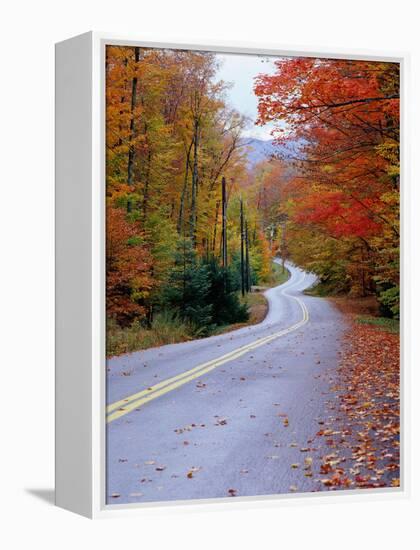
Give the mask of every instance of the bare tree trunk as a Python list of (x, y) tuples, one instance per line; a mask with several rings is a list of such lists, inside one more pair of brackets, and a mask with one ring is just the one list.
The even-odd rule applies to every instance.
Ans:
[[(120, 101), (121, 107), (119, 112), (120, 116), (119, 125), (119, 131), (118, 146), (122, 146), (123, 142), (122, 137), (122, 124), (121, 120), (123, 115), (123, 103), (124, 105), (126, 99), (125, 95), (127, 86), (127, 78), (125, 78), (124, 81), (124, 94), (120, 97)], [(125, 72), (128, 62), (128, 61), (127, 57), (125, 57), (124, 62), (124, 66)]]
[(226, 181), (224, 177), (222, 179), (222, 264), (224, 268), (227, 268), (227, 212), (226, 189)]
[(282, 272), (284, 275), (285, 271), (285, 266), (286, 246), (286, 233), (285, 235), (286, 229), (286, 224), (285, 220), (282, 224), (282, 242), (281, 247), (282, 267)]
[(186, 158), (184, 183), (182, 192), (181, 196), (179, 213), (178, 217), (177, 230), (178, 233), (180, 236), (184, 221), (184, 217), (185, 201), (188, 183), (188, 178), (190, 161), (190, 157), (193, 141), (191, 141), (190, 145), (187, 152)]
[(245, 260), (246, 292), (249, 292), (251, 288), (250, 274), (249, 253), (249, 242), (248, 227), (248, 223), (246, 220), (245, 225), (245, 253), (246, 255)]
[(213, 234), (212, 245), (212, 250), (213, 256), (215, 255), (215, 251), (217, 235), (217, 224), (219, 215), (220, 201), (217, 201), (216, 204), (216, 208), (215, 217)]
[(143, 200), (142, 211), (143, 209), (143, 219), (146, 220), (148, 204), (149, 194), (150, 178), (150, 174), (151, 162), (152, 154), (150, 150), (149, 150), (148, 154), (147, 163), (147, 168), (145, 182)]
[(199, 131), (199, 120), (197, 117), (194, 122), (194, 143), (193, 156), (194, 154), (192, 176), (191, 197), (190, 224), (190, 237), (193, 247), (195, 247), (196, 235), (197, 206), (198, 178), (198, 153)]
[[(133, 76), (132, 82), (131, 99), (131, 111), (129, 141), (128, 165), (127, 170), (127, 181), (129, 185), (133, 185), (134, 173), (135, 148), (132, 142), (135, 136), (135, 111), (137, 103), (137, 85), (138, 81), (137, 76)], [(140, 58), (140, 48), (135, 46), (134, 51), (134, 59), (136, 68)]]
[(241, 278), (241, 293), (243, 297), (245, 294), (245, 276), (244, 253), (244, 221), (243, 206), (243, 202), (241, 198), (240, 205), (240, 256)]

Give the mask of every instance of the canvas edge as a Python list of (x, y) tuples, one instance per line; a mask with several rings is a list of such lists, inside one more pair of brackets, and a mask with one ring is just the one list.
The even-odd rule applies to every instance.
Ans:
[[(332, 503), (343, 500), (360, 502), (375, 501), (392, 498), (409, 497), (409, 395), (408, 388), (410, 360), (405, 350), (409, 334), (407, 321), (410, 315), (407, 293), (409, 286), (406, 252), (409, 248), (407, 224), (409, 220), (409, 181), (407, 136), (409, 131), (408, 116), (408, 76), (409, 56), (407, 52), (380, 52), (369, 50), (345, 50), (334, 48), (261, 44), (238, 42), (202, 41), (192, 44), (177, 39), (161, 41), (151, 36), (143, 40), (101, 32), (90, 32), (92, 53), (91, 136), (92, 141), (91, 232), (92, 259), (91, 266), (91, 331), (92, 335), (90, 380), (92, 392), (90, 406), (91, 422), (91, 498), (89, 512), (82, 515), (95, 518), (106, 518), (158, 513), (163, 509), (177, 513), (193, 507), (198, 510), (230, 509), (234, 510), (289, 505), (295, 505), (304, 499), (305, 503), (316, 504), (324, 501), (327, 495)], [(404, 344), (401, 354), (402, 366), (401, 371), (403, 446), (401, 458), (402, 468), (402, 487), (367, 491), (361, 490), (342, 491), (338, 493), (274, 495), (238, 498), (234, 500), (224, 498), (186, 501), (107, 505), (105, 490), (106, 483), (105, 368), (105, 213), (104, 200), (105, 160), (104, 156), (105, 132), (105, 106), (104, 51), (105, 45), (136, 45), (145, 47), (170, 48), (244, 54), (322, 57), (396, 62), (400, 63), (401, 69), (402, 138), (401, 143), (402, 159), (401, 196), (403, 231), (403, 246), (401, 258), (403, 288), (402, 299), (402, 340)]]
[(94, 369), (91, 359), (92, 338), (91, 277), (92, 240), (91, 236), (92, 214), (91, 174), (95, 160), (92, 155), (92, 91), (94, 83), (92, 79), (92, 33), (85, 34), (56, 44), (55, 49), (55, 266), (56, 284), (55, 307), (55, 502), (58, 506), (87, 517), (92, 517), (92, 500), (94, 489), (92, 481), (92, 445), (93, 425), (92, 402), (93, 388), (91, 374)]

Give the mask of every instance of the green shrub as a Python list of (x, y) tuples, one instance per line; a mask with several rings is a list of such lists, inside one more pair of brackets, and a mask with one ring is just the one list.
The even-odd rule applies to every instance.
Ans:
[(380, 304), (380, 313), (386, 317), (391, 317), (395, 319), (399, 319), (400, 309), (400, 289), (398, 285), (389, 288), (380, 292), (379, 295), (378, 300)]

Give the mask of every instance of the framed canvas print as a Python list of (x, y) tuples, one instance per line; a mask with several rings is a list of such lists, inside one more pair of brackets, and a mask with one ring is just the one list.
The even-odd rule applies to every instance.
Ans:
[(399, 337), (402, 302), (400, 295), (400, 203), (404, 174), (401, 159), (404, 56), (350, 53), (298, 51), (268, 47), (166, 44), (88, 33), (56, 45), (56, 269), (57, 273), (56, 378), (56, 504), (92, 518), (157, 504), (226, 502), (310, 495), (369, 498), (369, 494), (402, 492), (404, 475), (401, 434), (402, 384)]

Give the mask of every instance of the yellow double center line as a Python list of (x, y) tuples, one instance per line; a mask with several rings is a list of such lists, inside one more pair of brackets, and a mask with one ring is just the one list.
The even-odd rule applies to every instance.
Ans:
[[(285, 288), (281, 293), (292, 298), (298, 302), (302, 311), (302, 319), (297, 323), (287, 328), (273, 334), (258, 339), (220, 357), (197, 366), (180, 374), (162, 381), (148, 388), (109, 405), (106, 410), (108, 423), (121, 417), (157, 398), (207, 373), (224, 364), (240, 357), (251, 351), (276, 339), (298, 329), (307, 323), (309, 319), (308, 311), (303, 301), (297, 297), (285, 293)], [(302, 278), (297, 284), (302, 282)]]

